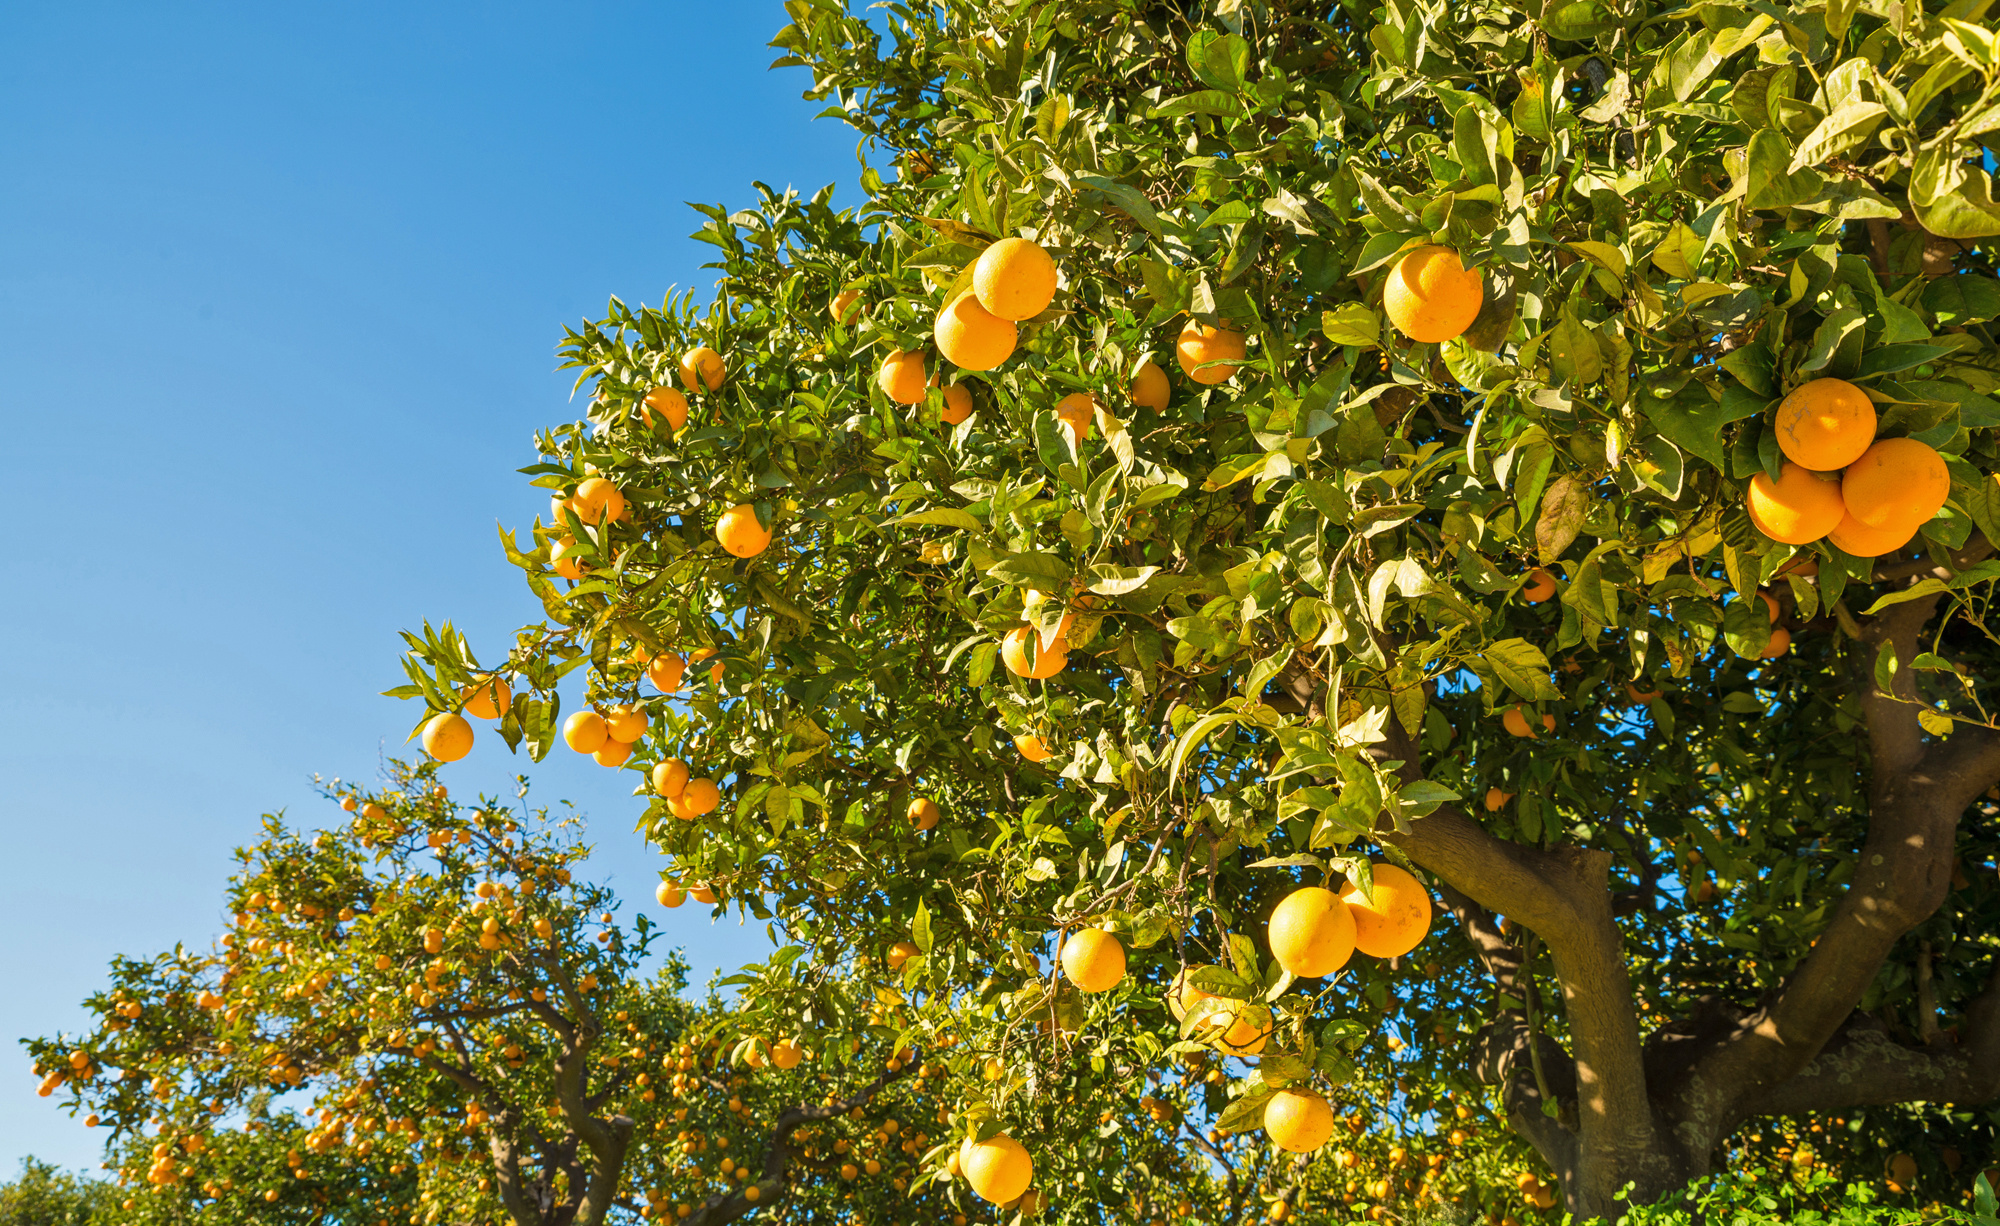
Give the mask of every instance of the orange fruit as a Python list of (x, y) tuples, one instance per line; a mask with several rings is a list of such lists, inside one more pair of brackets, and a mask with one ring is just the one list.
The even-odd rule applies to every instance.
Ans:
[(574, 713), (564, 722), (563, 735), (566, 744), (573, 750), (580, 753), (593, 753), (608, 739), (608, 729), (602, 716), (597, 711), (587, 710)]
[(1844, 471), (1839, 489), (1847, 514), (1863, 525), (1884, 530), (1918, 526), (1932, 518), (1944, 505), (1951, 491), (1951, 477), (1941, 456), (1928, 445), (1911, 437), (1877, 440)]
[(1078, 392), (1064, 396), (1057, 403), (1054, 410), (1055, 414), (1070, 430), (1074, 443), (1079, 446), (1089, 433), (1094, 419), (1097, 402), (1093, 395)]
[(760, 522), (753, 506), (749, 504), (738, 504), (724, 512), (718, 519), (715, 530), (716, 538), (727, 552), (739, 558), (750, 558), (762, 553), (770, 543), (772, 532)]
[(1918, 525), (1886, 528), (1874, 528), (1861, 523), (1850, 515), (1843, 518), (1839, 525), (1827, 534), (1827, 538), (1834, 546), (1857, 558), (1874, 558), (1900, 550), (1916, 535)]
[(600, 766), (615, 767), (622, 765), (630, 756), (632, 749), (632, 743), (607, 737), (591, 755)]
[(1066, 664), (1068, 647), (1067, 640), (1059, 637), (1051, 647), (1043, 648), (1039, 634), (1033, 627), (1023, 626), (1009, 632), (1003, 641), (1001, 655), (1007, 669), (1015, 675), (1035, 679), (1046, 679), (1062, 671)]
[(505, 681), (496, 676), (463, 687), (460, 691), (464, 711), (475, 717), (485, 719), (498, 719), (511, 705), (511, 692)]
[(550, 560), (553, 568), (560, 577), (573, 581), (581, 581), (585, 569), (580, 559), (574, 555), (578, 549), (577, 541), (568, 536), (564, 536), (550, 544)]
[(1332, 1136), (1335, 1125), (1334, 1115), (1324, 1096), (1310, 1090), (1288, 1088), (1278, 1090), (1267, 1099), (1263, 1117), (1263, 1127), (1267, 1134), (1280, 1148), (1293, 1153), (1309, 1153), (1321, 1148)]
[(1465, 269), (1456, 251), (1441, 246), (1427, 245), (1409, 251), (1396, 262), (1384, 284), (1383, 307), (1391, 323), (1408, 338), (1420, 342), (1443, 342), (1460, 336), (1476, 319), (1483, 301), (1483, 281), (1478, 271)]
[(1362, 952), (1378, 958), (1397, 958), (1417, 947), (1427, 934), (1432, 918), (1432, 905), (1422, 884), (1411, 874), (1395, 864), (1379, 863), (1372, 867), (1373, 902), (1367, 901), (1356, 886), (1350, 885), (1341, 894), (1354, 923), (1354, 946)]
[(1781, 451), (1789, 459), (1807, 469), (1824, 472), (1842, 468), (1860, 458), (1872, 442), (1878, 422), (1875, 407), (1865, 392), (1851, 383), (1836, 378), (1820, 378), (1797, 387), (1780, 403), (1774, 422)]
[(689, 780), (690, 772), (686, 763), (678, 759), (667, 759), (654, 767), (651, 773), (651, 782), (656, 794), (670, 800), (680, 797)]
[(1791, 634), (1784, 626), (1775, 626), (1772, 631), (1769, 642), (1759, 655), (1758, 659), (1775, 659), (1785, 654), (1789, 649), (1791, 641)]
[(716, 900), (716, 896), (711, 885), (705, 881), (689, 887), (689, 896), (698, 902), (705, 904), (713, 904)]
[(804, 1051), (795, 1039), (784, 1039), (774, 1044), (771, 1049), (770, 1062), (781, 1070), (789, 1070), (797, 1067), (804, 1057)]
[(1557, 586), (1553, 575), (1545, 569), (1537, 568), (1530, 572), (1528, 582), (1521, 590), (1522, 599), (1529, 604), (1545, 602), (1556, 594)]
[(910, 802), (907, 808), (906, 815), (918, 831), (927, 831), (935, 827), (941, 819), (942, 813), (936, 802), (927, 798), (919, 798)]
[(652, 658), (646, 665), (646, 676), (661, 693), (673, 693), (679, 689), (685, 672), (686, 660), (677, 653), (668, 652)]
[(1638, 689), (1635, 683), (1627, 683), (1624, 688), (1631, 703), (1637, 705), (1645, 705), (1662, 697), (1662, 691), (1646, 691)]
[[(710, 647), (704, 647), (696, 651), (689, 656), (690, 663), (698, 663), (717, 655), (717, 649)], [(720, 683), (724, 677), (725, 665), (720, 659), (709, 669), (712, 682)]]
[(1044, 743), (1041, 737), (1031, 734), (1014, 737), (1014, 743), (1018, 751), (1029, 761), (1038, 763), (1048, 761), (1054, 754)]
[(920, 947), (909, 941), (899, 941), (890, 948), (886, 956), (887, 967), (892, 971), (898, 971), (911, 957), (918, 956), (921, 952)]
[(877, 384), (887, 397), (897, 403), (911, 405), (924, 402), (927, 392), (927, 376), (922, 351), (894, 350), (884, 359), (877, 373)]
[(1270, 917), (1266, 933), (1273, 956), (1289, 973), (1306, 978), (1331, 975), (1348, 961), (1355, 947), (1356, 929), (1354, 916), (1338, 895), (1322, 887), (1310, 886), (1295, 890), (1276, 905)]
[(649, 426), (655, 425), (655, 413), (665, 422), (671, 432), (677, 432), (684, 427), (688, 416), (688, 406), (684, 395), (674, 388), (655, 388), (646, 395), (641, 411), (642, 419)]
[(1497, 788), (1489, 788), (1484, 799), (1484, 806), (1487, 812), (1496, 812), (1503, 807), (1514, 795)]
[(829, 306), (829, 311), (833, 318), (842, 323), (850, 323), (859, 316), (861, 292), (857, 287), (839, 291), (833, 298)]
[(648, 724), (647, 714), (643, 707), (636, 705), (622, 705), (607, 709), (606, 716), (607, 732), (610, 738), (631, 745), (643, 736)]
[[(1503, 715), (1503, 727), (1514, 736), (1535, 739), (1536, 735), (1529, 723), (1526, 711), (1520, 704), (1508, 708)], [(1545, 731), (1554, 732), (1555, 722), (1552, 714), (1545, 714), (1540, 718)]]
[(1206, 385), (1218, 384), (1232, 378), (1246, 353), (1246, 339), (1243, 333), (1206, 326), (1191, 318), (1179, 335), (1176, 346), (1177, 357), (1182, 370), (1196, 382)]
[(1126, 955), (1122, 944), (1114, 934), (1098, 928), (1085, 928), (1074, 933), (1064, 942), (1061, 961), (1064, 974), (1080, 990), (1087, 993), (1102, 992), (1114, 987), (1124, 978), (1126, 970)]
[(1777, 482), (1761, 471), (1751, 479), (1745, 497), (1746, 509), (1755, 528), (1774, 541), (1799, 546), (1817, 541), (1838, 526), (1845, 513), (1841, 483), (1827, 479), (1788, 460), (1782, 464)]
[(1221, 1047), (1231, 1054), (1246, 1058), (1260, 1054), (1274, 1031), (1270, 1010), (1244, 1002), (1238, 1002), (1231, 1011), (1229, 1025), (1218, 1041)]
[(679, 795), (669, 801), (669, 810), (677, 817), (686, 820), (705, 815), (716, 810), (721, 802), (719, 788), (714, 781), (704, 778), (688, 780)]
[(685, 900), (686, 894), (676, 882), (670, 879), (663, 879), (656, 888), (656, 899), (661, 906), (671, 909), (680, 906)]
[(442, 713), (432, 717), (423, 727), (421, 741), (424, 751), (439, 762), (453, 762), (465, 757), (473, 745), (474, 735), (472, 727), (462, 716), (454, 713)]
[(1134, 376), (1129, 392), (1130, 398), (1135, 405), (1150, 409), (1157, 413), (1166, 411), (1171, 398), (1171, 386), (1164, 370), (1149, 360), (1142, 364)]
[(613, 483), (601, 477), (590, 477), (581, 482), (568, 503), (582, 522), (594, 525), (608, 519), (616, 521), (624, 518), (627, 510), (626, 500)]
[(1215, 995), (1200, 988), (1188, 981), (1192, 968), (1184, 968), (1176, 976), (1169, 986), (1167, 994), (1167, 1003), (1177, 1022), (1184, 1020), (1188, 1012), (1202, 1000), (1216, 999)]
[(962, 423), (970, 416), (973, 410), (973, 399), (970, 389), (962, 384), (953, 384), (943, 389), (943, 403), (940, 410), (940, 419), (945, 425), (956, 425)]
[(1057, 285), (1057, 267), (1052, 257), (1035, 242), (1017, 237), (1007, 237), (987, 247), (974, 264), (972, 277), (973, 293), (982, 308), (998, 319), (1012, 321), (1029, 319), (1045, 310), (1053, 299)]
[(934, 337), (940, 353), (964, 370), (985, 371), (998, 367), (1012, 354), (1017, 342), (1017, 330), (1014, 323), (999, 318), (987, 311), (973, 294), (963, 294), (944, 306), (937, 315), (934, 327)]
[(966, 1138), (959, 1151), (960, 1170), (975, 1193), (987, 1201), (1000, 1204), (1018, 1200), (1028, 1189), (1033, 1177), (1033, 1161), (1023, 1146), (1005, 1133), (1000, 1133), (980, 1143)]
[(690, 390), (716, 390), (725, 378), (725, 366), (722, 357), (714, 350), (706, 346), (698, 346), (686, 352), (681, 358), (680, 369), (683, 385)]

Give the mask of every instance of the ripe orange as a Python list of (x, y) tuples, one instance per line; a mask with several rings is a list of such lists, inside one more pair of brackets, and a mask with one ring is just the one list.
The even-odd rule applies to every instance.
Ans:
[(632, 743), (608, 738), (592, 754), (595, 761), (601, 766), (612, 767), (621, 766), (630, 756), (632, 749)]
[(1087, 393), (1078, 392), (1064, 396), (1057, 402), (1054, 410), (1055, 414), (1070, 430), (1074, 443), (1079, 446), (1090, 433), (1097, 405), (1095, 397)]
[(1176, 348), (1178, 361), (1185, 374), (1198, 383), (1210, 386), (1232, 379), (1246, 352), (1246, 339), (1243, 333), (1219, 328), (1212, 328), (1190, 319), (1178, 337)]
[(1411, 874), (1395, 864), (1381, 863), (1373, 865), (1372, 884), (1373, 902), (1366, 901), (1358, 888), (1350, 884), (1341, 894), (1354, 922), (1354, 948), (1377, 958), (1397, 958), (1417, 947), (1428, 933), (1433, 908), (1423, 885)]
[(1784, 626), (1775, 626), (1772, 631), (1770, 639), (1758, 658), (1763, 659), (1775, 659), (1785, 654), (1789, 649), (1791, 641), (1791, 634)]
[(963, 369), (975, 371), (986, 371), (998, 367), (1012, 354), (1017, 342), (1017, 329), (1014, 323), (999, 318), (987, 311), (973, 294), (963, 294), (944, 306), (937, 315), (934, 327), (934, 339), (942, 355)]
[(670, 800), (677, 798), (682, 794), (690, 778), (689, 768), (686, 763), (678, 759), (667, 759), (654, 767), (651, 773), (651, 782), (656, 794)]
[(584, 569), (581, 559), (574, 556), (579, 547), (574, 539), (566, 535), (552, 542), (550, 549), (550, 560), (553, 568), (560, 577), (574, 582), (582, 580)]
[(1059, 637), (1048, 649), (1042, 647), (1039, 633), (1033, 627), (1023, 626), (1009, 632), (1003, 641), (1001, 653), (1004, 664), (1012, 674), (1033, 679), (1045, 679), (1061, 672), (1066, 665), (1068, 646), (1067, 640)]
[(959, 1152), (960, 1170), (976, 1194), (993, 1203), (1002, 1204), (1019, 1199), (1027, 1190), (1033, 1178), (1033, 1162), (1023, 1146), (1005, 1133), (1000, 1133), (980, 1143), (967, 1138), (962, 1144)]
[(482, 681), (473, 683), (461, 689), (460, 694), (465, 712), (475, 717), (485, 719), (498, 719), (511, 705), (511, 692), (505, 681), (495, 676)]
[(1874, 558), (1900, 550), (1916, 535), (1918, 525), (1884, 528), (1874, 528), (1861, 523), (1850, 515), (1843, 518), (1837, 527), (1827, 534), (1827, 538), (1834, 546), (1857, 558)]
[(927, 798), (919, 798), (910, 802), (907, 808), (906, 815), (918, 831), (927, 831), (935, 827), (941, 819), (942, 813), (936, 802)]
[(677, 432), (684, 427), (688, 416), (688, 406), (684, 395), (674, 388), (655, 388), (646, 395), (641, 411), (642, 418), (649, 427), (655, 424), (655, 413), (666, 424), (670, 432)]
[(1625, 690), (1630, 702), (1635, 705), (1645, 705), (1662, 697), (1662, 691), (1654, 690), (1649, 691), (1637, 689), (1636, 683), (1627, 682), (1625, 686)]
[(426, 753), (440, 762), (452, 762), (463, 758), (472, 748), (474, 736), (472, 726), (461, 716), (454, 713), (439, 713), (424, 724), (421, 734), (421, 744)]
[(679, 689), (685, 672), (686, 660), (677, 653), (667, 652), (652, 658), (646, 665), (646, 676), (661, 693), (673, 693)]
[(602, 716), (597, 711), (587, 710), (574, 713), (564, 722), (563, 735), (566, 744), (573, 750), (580, 753), (594, 753), (608, 738), (608, 729)]
[(1245, 1002), (1238, 1002), (1231, 1008), (1229, 1025), (1218, 1041), (1220, 1046), (1231, 1054), (1245, 1058), (1260, 1055), (1275, 1030), (1270, 1010)]
[(1135, 405), (1150, 409), (1157, 413), (1166, 411), (1171, 398), (1171, 386), (1164, 370), (1149, 360), (1142, 364), (1134, 376), (1129, 393), (1131, 399)]
[(1023, 757), (1032, 762), (1040, 763), (1049, 760), (1053, 755), (1052, 751), (1045, 745), (1041, 737), (1031, 734), (1014, 737), (1014, 744)]
[(923, 402), (927, 393), (927, 376), (922, 351), (894, 350), (884, 359), (877, 373), (877, 384), (888, 398), (897, 403), (911, 405)]
[(861, 291), (857, 288), (851, 288), (838, 292), (831, 301), (828, 312), (840, 323), (852, 323), (861, 313), (860, 303)]
[[(704, 647), (693, 652), (689, 658), (690, 663), (697, 664), (718, 654), (714, 647)], [(725, 665), (720, 659), (709, 670), (712, 682), (720, 683), (724, 677)]]
[(714, 350), (706, 346), (699, 346), (686, 352), (680, 360), (680, 369), (683, 385), (690, 390), (716, 390), (725, 378), (725, 366), (722, 357)]
[(972, 278), (973, 292), (981, 306), (998, 319), (1012, 321), (1029, 319), (1045, 310), (1052, 300), (1057, 286), (1057, 267), (1051, 256), (1036, 243), (1017, 237), (1007, 237), (989, 246), (974, 264)]
[(569, 501), (577, 516), (584, 523), (595, 525), (607, 519), (615, 521), (625, 518), (627, 510), (626, 500), (613, 483), (601, 477), (589, 477), (582, 481)]
[(1441, 246), (1427, 245), (1409, 251), (1395, 264), (1384, 284), (1383, 307), (1393, 327), (1417, 342), (1444, 342), (1460, 336), (1476, 319), (1483, 301), (1483, 283), (1479, 271), (1465, 269), (1456, 251)]
[(1286, 1088), (1274, 1092), (1266, 1103), (1263, 1119), (1264, 1131), (1280, 1148), (1293, 1153), (1310, 1153), (1322, 1147), (1332, 1136), (1336, 1122), (1330, 1106), (1322, 1095), (1307, 1089)]
[[(1508, 708), (1503, 715), (1503, 725), (1508, 732), (1515, 736), (1536, 739), (1536, 734), (1530, 726), (1525, 708), (1519, 704)], [(1541, 722), (1545, 731), (1553, 732), (1555, 727), (1554, 715), (1545, 713), (1541, 717)]]
[(656, 899), (661, 906), (671, 909), (680, 906), (685, 901), (686, 893), (673, 879), (663, 879), (656, 888)]
[(1866, 393), (1851, 383), (1836, 378), (1820, 378), (1797, 387), (1780, 403), (1774, 422), (1781, 451), (1789, 459), (1809, 470), (1826, 471), (1842, 468), (1860, 458), (1872, 443), (1877, 425), (1876, 409)]
[(607, 733), (611, 739), (629, 744), (635, 743), (643, 736), (648, 724), (647, 713), (642, 706), (634, 704), (608, 708), (606, 714)]
[(708, 882), (702, 882), (690, 886), (688, 890), (689, 896), (698, 902), (705, 904), (713, 904), (716, 900), (716, 896), (712, 887)]
[(969, 387), (963, 384), (953, 384), (943, 389), (943, 403), (940, 410), (940, 419), (945, 425), (956, 425), (962, 423), (970, 416), (973, 410), (973, 398)]
[(1553, 575), (1545, 569), (1537, 568), (1530, 572), (1528, 582), (1521, 590), (1522, 599), (1528, 604), (1545, 602), (1556, 594), (1557, 586)]
[(714, 781), (704, 778), (688, 780), (678, 797), (669, 800), (669, 808), (673, 815), (684, 820), (689, 820), (715, 811), (720, 805), (720, 790)]
[(898, 971), (912, 957), (919, 955), (922, 950), (911, 941), (899, 941), (890, 948), (886, 956), (887, 967), (892, 971)]
[(1202, 1000), (1217, 998), (1212, 994), (1189, 982), (1190, 971), (1197, 968), (1183, 968), (1170, 983), (1167, 993), (1167, 1003), (1177, 1022), (1184, 1020), (1188, 1012)]
[(1746, 508), (1753, 525), (1768, 538), (1784, 544), (1803, 545), (1819, 540), (1839, 524), (1846, 512), (1840, 483), (1823, 478), (1812, 471), (1788, 461), (1782, 465), (1779, 478), (1775, 483), (1761, 471), (1751, 479), (1745, 497)]
[(716, 538), (727, 552), (739, 558), (750, 558), (762, 553), (770, 543), (772, 531), (760, 522), (753, 506), (749, 504), (739, 504), (725, 511), (718, 519), (715, 530)]
[(1484, 806), (1487, 812), (1496, 812), (1503, 807), (1514, 795), (1497, 788), (1489, 788), (1484, 799)]
[(1320, 977), (1332, 974), (1348, 961), (1355, 947), (1356, 929), (1354, 916), (1338, 895), (1324, 888), (1308, 886), (1293, 891), (1274, 907), (1266, 930), (1273, 956), (1286, 970), (1299, 977)]
[(1933, 448), (1914, 438), (1898, 438), (1875, 441), (1845, 472), (1839, 486), (1848, 516), (1867, 526), (1885, 530), (1919, 526), (1933, 517), (1944, 505), (1950, 493), (1951, 478), (1943, 460)]
[(803, 1059), (805, 1053), (795, 1039), (784, 1039), (774, 1044), (771, 1049), (770, 1062), (781, 1070), (789, 1070), (795, 1068)]
[(1114, 934), (1098, 928), (1085, 928), (1074, 933), (1064, 942), (1061, 961), (1065, 976), (1083, 992), (1094, 993), (1105, 991), (1117, 985), (1124, 978), (1126, 970), (1126, 955), (1122, 944)]

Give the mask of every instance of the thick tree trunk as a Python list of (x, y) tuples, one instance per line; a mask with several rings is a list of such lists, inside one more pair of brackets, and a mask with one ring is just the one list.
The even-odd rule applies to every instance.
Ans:
[[(1959, 1038), (1913, 1047), (1894, 1042), (1855, 1008), (1897, 941), (1936, 910), (1947, 895), (1958, 816), (2000, 776), (2000, 735), (1963, 725), (1948, 740), (1928, 740), (1917, 723), (1912, 661), (1936, 596), (1896, 605), (1866, 624), (1853, 660), (1857, 689), (1863, 693), (1869, 734), (1870, 828), (1843, 898), (1808, 956), (1766, 1000), (1745, 1007), (1712, 999), (1642, 1039), (1608, 878), (1609, 852), (1571, 847), (1540, 849), (1495, 839), (1462, 811), (1445, 807), (1401, 830), (1376, 831), (1443, 882), (1443, 898), (1505, 998), (1533, 1000), (1524, 951), (1500, 932), (1494, 916), (1505, 914), (1546, 945), (1562, 996), (1574, 1051), (1534, 1032), (1525, 1009), (1503, 1010), (1482, 1035), (1480, 1075), (1501, 1088), (1510, 1123), (1559, 1175), (1566, 1209), (1579, 1216), (1616, 1215), (1621, 1188), (1644, 1203), (1710, 1172), (1719, 1146), (1751, 1116), (1929, 1099), (1976, 1104), (2000, 1096), (2000, 970), (1964, 1019)], [(1412, 779), (1422, 776), (1418, 747), (1391, 721), (1390, 740), (1378, 748)], [(1874, 659), (1884, 643), (1904, 665), (1886, 692), (1875, 687)], [(1916, 570), (1883, 577), (1915, 580)]]

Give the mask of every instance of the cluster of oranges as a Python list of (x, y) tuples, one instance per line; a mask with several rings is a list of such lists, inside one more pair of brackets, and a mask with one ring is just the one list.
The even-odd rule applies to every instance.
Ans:
[(1876, 439), (1878, 420), (1872, 399), (1859, 387), (1838, 378), (1820, 378), (1801, 385), (1783, 398), (1774, 421), (1784, 460), (1776, 480), (1761, 472), (1751, 480), (1745, 506), (1754, 525), (1773, 541), (1793, 545), (1809, 545), (1823, 538), (1854, 557), (1873, 558), (1902, 548), (1946, 504), (1951, 484), (1947, 465), (1935, 449), (1915, 438)]

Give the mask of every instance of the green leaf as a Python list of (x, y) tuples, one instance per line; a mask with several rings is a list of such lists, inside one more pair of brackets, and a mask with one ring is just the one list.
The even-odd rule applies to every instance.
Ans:
[(1874, 101), (1854, 100), (1841, 105), (1818, 124), (1801, 142), (1788, 167), (1789, 173), (1815, 166), (1841, 156), (1865, 142), (1886, 116), (1886, 108)]
[(1959, 156), (1948, 138), (1918, 152), (1910, 179), (1909, 199), (1923, 228), (1936, 236), (1962, 240), (2000, 235), (2000, 205), (1994, 198), (1991, 178), (1985, 170)]
[(1251, 46), (1246, 39), (1236, 33), (1220, 33), (1205, 30), (1194, 33), (1186, 44), (1186, 57), (1190, 69), (1199, 80), (1220, 90), (1240, 91), (1244, 85), (1251, 58)]
[(1044, 552), (1007, 553), (985, 572), (988, 576), (1008, 585), (1047, 591), (1070, 579), (1073, 573), (1069, 564), (1057, 555)]
[(1538, 702), (1559, 700), (1561, 696), (1549, 677), (1549, 663), (1545, 654), (1537, 647), (1523, 639), (1513, 638), (1490, 644), (1480, 655), (1500, 681), (1523, 699)]
[(1115, 597), (1129, 594), (1142, 586), (1162, 568), (1156, 566), (1128, 567), (1111, 564), (1096, 564), (1090, 570), (1091, 581), (1088, 585), (1088, 590), (1096, 594)]
[(899, 525), (933, 525), (949, 527), (970, 531), (983, 532), (985, 525), (962, 508), (950, 507), (936, 507), (922, 510), (899, 517), (893, 522)]
[(1179, 778), (1186, 760), (1211, 733), (1237, 721), (1239, 717), (1234, 711), (1223, 710), (1210, 713), (1195, 721), (1178, 740), (1170, 759), (1168, 775), (1170, 782)]
[(1964, 271), (1932, 279), (1923, 292), (1923, 306), (1934, 314), (1940, 326), (1961, 326), (2000, 317), (2000, 278), (1982, 272)]
[(1684, 280), (1693, 279), (1704, 248), (1702, 238), (1684, 223), (1676, 221), (1648, 256), (1654, 266), (1671, 277)]
[(1766, 127), (1756, 132), (1748, 145), (1746, 157), (1746, 204), (1753, 209), (1785, 209), (1811, 199), (1824, 188), (1825, 180), (1815, 169), (1792, 170), (1793, 151), (1784, 136), (1778, 130)]
[(1381, 335), (1381, 320), (1377, 312), (1362, 303), (1347, 303), (1336, 309), (1322, 312), (1322, 331), (1327, 338), (1336, 344), (1363, 347), (1374, 347), (1379, 344)]

